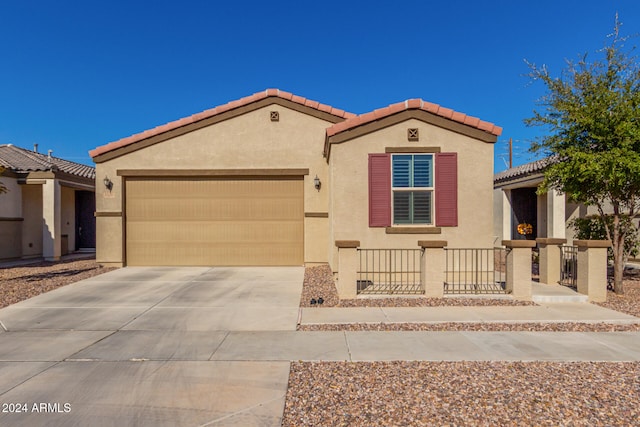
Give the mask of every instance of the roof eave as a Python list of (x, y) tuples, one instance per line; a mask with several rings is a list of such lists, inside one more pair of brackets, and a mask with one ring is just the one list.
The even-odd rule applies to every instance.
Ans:
[[(267, 89), (267, 90), (205, 111), (122, 139), (102, 146), (90, 151), (89, 154), (96, 164), (171, 138), (188, 133), (219, 122), (250, 112), (268, 105), (276, 104), (317, 117), (331, 123), (336, 123), (354, 117), (355, 114), (323, 104), (276, 89)], [(139, 146), (133, 150), (129, 147), (135, 145)]]
[[(332, 144), (339, 144), (347, 141), (411, 119), (415, 119), (420, 120), (426, 123), (465, 135), (486, 143), (495, 143), (502, 129), (496, 134), (456, 121), (451, 120), (436, 114), (429, 112), (422, 108), (408, 108), (404, 109), (399, 109), (391, 114), (383, 115), (379, 115), (379, 118), (368, 120), (363, 115), (359, 122), (355, 119), (348, 120), (353, 126), (346, 127), (347, 123), (346, 121), (334, 126), (328, 130), (325, 138), (324, 155), (328, 162), (329, 160)], [(380, 110), (374, 110), (374, 114)]]

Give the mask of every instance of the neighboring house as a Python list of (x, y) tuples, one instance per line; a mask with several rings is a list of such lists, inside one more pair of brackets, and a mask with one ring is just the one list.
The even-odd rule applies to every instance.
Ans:
[(0, 164), (5, 170), (0, 179), (8, 191), (0, 196), (0, 260), (43, 257), (47, 260), (58, 260), (60, 256), (77, 250), (95, 248), (95, 194), (95, 168), (10, 145), (0, 145)]
[(550, 160), (546, 158), (511, 168), (494, 175), (494, 233), (496, 240), (523, 239), (528, 237), (519, 234), (516, 227), (520, 224), (527, 223), (533, 225), (533, 233), (527, 238), (566, 238), (570, 244), (574, 237), (574, 230), (569, 226), (570, 221), (577, 217), (583, 217), (598, 213), (595, 208), (571, 202), (565, 194), (552, 190), (544, 194), (538, 195), (536, 190), (543, 179), (544, 170)]
[(97, 261), (103, 264), (124, 265), (298, 265), (328, 262), (337, 271), (337, 241), (358, 240), (363, 248), (418, 248), (418, 240), (443, 240), (453, 247), (492, 247), (492, 209), (493, 145), (502, 129), (495, 125), (419, 99), (408, 100), (360, 116), (275, 89), (268, 90), (100, 147), (90, 152), (97, 166)]

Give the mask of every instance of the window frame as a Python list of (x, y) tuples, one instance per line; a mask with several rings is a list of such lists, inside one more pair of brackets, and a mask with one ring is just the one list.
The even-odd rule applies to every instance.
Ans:
[[(390, 166), (391, 186), (390, 184), (391, 200), (391, 227), (423, 227), (427, 226), (432, 227), (436, 225), (435, 216), (435, 179), (436, 175), (435, 170), (436, 164), (435, 153), (413, 152), (401, 153), (391, 153)], [(394, 158), (397, 156), (411, 156), (411, 164), (410, 180), (413, 181), (415, 175), (413, 175), (414, 167), (415, 157), (429, 157), (431, 166), (429, 179), (431, 187), (394, 187)], [(410, 202), (410, 216), (412, 222), (402, 223), (396, 221), (395, 210), (395, 192), (405, 192), (412, 193), (421, 192), (430, 194), (429, 209), (430, 217), (428, 222), (413, 222), (413, 218), (415, 214), (415, 206), (412, 199)]]

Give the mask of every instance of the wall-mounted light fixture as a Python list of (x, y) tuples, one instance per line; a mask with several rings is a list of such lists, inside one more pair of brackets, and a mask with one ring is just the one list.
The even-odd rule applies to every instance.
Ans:
[(113, 187), (113, 183), (108, 176), (105, 176), (103, 182), (106, 188), (110, 191), (111, 191)]
[(317, 175), (316, 175), (314, 179), (314, 187), (319, 191), (321, 186), (321, 182)]

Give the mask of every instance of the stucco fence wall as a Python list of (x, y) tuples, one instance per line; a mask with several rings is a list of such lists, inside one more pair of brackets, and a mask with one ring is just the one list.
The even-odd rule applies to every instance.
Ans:
[[(611, 245), (609, 241), (576, 241), (578, 248), (578, 292), (587, 295), (590, 302), (606, 301), (607, 273), (607, 247)], [(532, 301), (532, 250), (536, 245), (536, 241), (508, 240), (501, 243), (506, 249), (504, 280), (506, 293), (518, 300)], [(443, 298), (445, 293), (445, 275), (451, 267), (446, 265), (445, 249), (447, 245), (447, 241), (418, 241), (417, 246), (422, 252), (420, 259), (420, 282), (421, 292), (427, 298)], [(362, 276), (358, 273), (361, 269), (359, 256), (360, 240), (343, 240), (334, 242), (338, 252), (338, 264), (336, 285), (340, 299), (352, 299), (358, 296), (358, 281)], [(561, 242), (543, 242), (538, 243), (541, 247), (541, 277), (549, 277), (550, 272), (560, 271), (556, 264), (560, 264), (559, 249), (557, 253), (548, 249), (549, 246), (555, 246)], [(480, 273), (486, 273), (485, 269)]]

